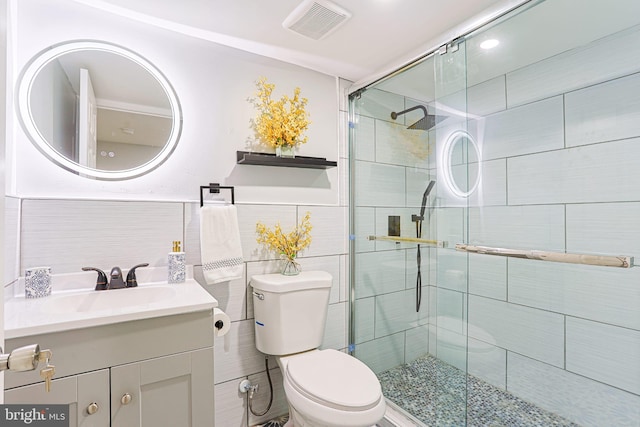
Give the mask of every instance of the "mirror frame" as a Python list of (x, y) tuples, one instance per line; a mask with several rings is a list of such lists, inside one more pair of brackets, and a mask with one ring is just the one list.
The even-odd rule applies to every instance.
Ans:
[[(183, 121), (180, 103), (172, 86), (165, 76), (151, 63), (131, 50), (108, 42), (92, 40), (73, 40), (54, 45), (40, 52), (31, 59), (24, 68), (18, 81), (18, 116), (25, 131), (36, 147), (51, 160), (65, 169), (84, 176), (105, 180), (123, 180), (140, 176), (156, 168), (166, 160), (174, 150), (180, 138)], [(173, 125), (167, 142), (159, 153), (151, 160), (135, 168), (113, 171), (96, 169), (83, 166), (67, 158), (51, 147), (36, 125), (31, 110), (31, 91), (36, 77), (42, 68), (57, 58), (65, 54), (83, 50), (96, 50), (120, 55), (136, 63), (156, 78), (168, 97), (173, 117)]]
[[(449, 191), (458, 198), (466, 198), (476, 191), (481, 182), (482, 170), (482, 161), (480, 148), (474, 138), (465, 130), (454, 130), (447, 138), (442, 150), (442, 158), (441, 162), (443, 171), (444, 181)], [(451, 164), (454, 148), (456, 143), (464, 139), (470, 141), (472, 146), (475, 151), (478, 165), (477, 175), (474, 182), (468, 191), (464, 191), (459, 187), (455, 181)]]

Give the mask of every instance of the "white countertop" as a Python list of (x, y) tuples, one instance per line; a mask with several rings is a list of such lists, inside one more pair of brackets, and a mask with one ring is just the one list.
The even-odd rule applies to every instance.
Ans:
[(191, 278), (182, 283), (172, 284), (165, 282), (154, 282), (142, 284), (134, 288), (129, 288), (99, 291), (89, 288), (54, 291), (50, 296), (39, 298), (28, 298), (17, 296), (7, 299), (4, 306), (5, 316), (5, 338), (8, 339), (39, 334), (51, 333), (123, 322), (213, 309), (218, 305), (217, 300), (204, 289), (195, 280)]

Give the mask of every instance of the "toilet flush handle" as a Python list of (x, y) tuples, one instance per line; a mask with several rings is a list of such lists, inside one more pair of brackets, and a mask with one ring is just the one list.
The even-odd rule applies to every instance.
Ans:
[(265, 297), (264, 294), (259, 293), (254, 291), (252, 291), (253, 296), (257, 297), (258, 299), (262, 301)]

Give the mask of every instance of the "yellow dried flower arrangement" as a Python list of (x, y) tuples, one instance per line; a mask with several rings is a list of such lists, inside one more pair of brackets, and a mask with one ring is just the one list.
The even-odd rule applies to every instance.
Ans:
[(256, 241), (260, 244), (264, 245), (267, 249), (278, 253), (290, 261), (294, 261), (298, 252), (309, 246), (312, 240), (311, 234), (312, 226), (310, 220), (310, 212), (307, 212), (299, 225), (295, 226), (291, 232), (285, 234), (282, 230), (280, 224), (276, 224), (273, 230), (272, 230), (259, 221), (256, 225), (256, 231), (258, 235)]
[(308, 137), (302, 135), (311, 123), (308, 112), (304, 110), (309, 100), (300, 96), (300, 87), (295, 87), (293, 98), (284, 95), (278, 100), (271, 99), (275, 84), (268, 83), (266, 77), (260, 77), (256, 84), (257, 89), (256, 98), (249, 99), (259, 112), (257, 118), (252, 121), (257, 135), (262, 143), (273, 148), (282, 147), (294, 147), (307, 142)]

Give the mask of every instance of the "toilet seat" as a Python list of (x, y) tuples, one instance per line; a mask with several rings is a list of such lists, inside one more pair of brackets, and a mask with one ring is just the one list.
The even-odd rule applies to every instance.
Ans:
[(357, 359), (344, 353), (330, 349), (319, 351), (315, 351), (298, 355), (289, 359), (286, 367), (285, 378), (296, 391), (305, 397), (323, 406), (341, 411), (355, 412), (368, 410), (378, 406), (382, 398), (382, 394), (379, 381), (373, 372), (363, 363)]

